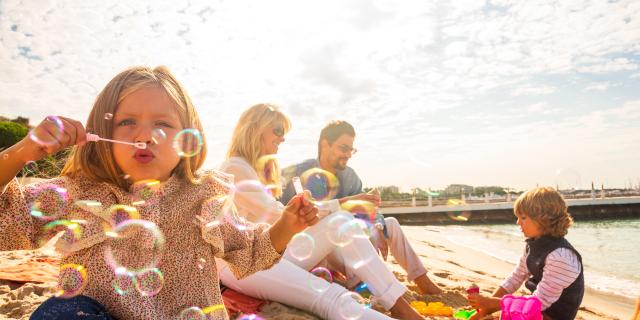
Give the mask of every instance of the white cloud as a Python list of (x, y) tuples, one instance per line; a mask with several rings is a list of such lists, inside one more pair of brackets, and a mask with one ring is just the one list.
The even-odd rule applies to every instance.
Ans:
[(599, 74), (606, 73), (621, 71), (630, 71), (638, 69), (638, 64), (631, 61), (625, 58), (618, 58), (609, 61), (603, 60), (605, 59), (600, 59), (600, 63), (594, 63), (589, 65), (583, 66), (578, 66), (577, 69), (580, 72)]
[(526, 85), (527, 86), (522, 86), (515, 89), (512, 93), (513, 96), (532, 95), (547, 95), (553, 93), (557, 90), (557, 88), (553, 86), (547, 85), (536, 86)]
[(607, 91), (611, 85), (611, 83), (607, 82), (598, 82), (594, 83), (591, 83), (585, 87), (584, 91), (591, 91), (600, 92)]
[(619, 87), (621, 83), (613, 83), (606, 81), (602, 81), (604, 82), (593, 82), (587, 85), (584, 89), (584, 91), (588, 91), (601, 92), (609, 90), (609, 88), (614, 87)]
[[(376, 0), (304, 2), (285, 0), (270, 2), (195, 0), (178, 5), (170, 1), (136, 1), (125, 4), (115, 0), (106, 0), (102, 3), (44, 0), (34, 3), (15, 0), (0, 1), (0, 114), (29, 116), (35, 122), (52, 112), (85, 120), (97, 92), (121, 69), (135, 64), (167, 64), (185, 84), (201, 113), (212, 148), (206, 165), (213, 166), (221, 161), (235, 121), (243, 110), (256, 102), (278, 102), (291, 116), (295, 125), (282, 150), (283, 161), (293, 162), (313, 155), (316, 136), (327, 119), (344, 118), (354, 123), (359, 131), (358, 142), (370, 151), (353, 158), (371, 180), (400, 184), (398, 177), (417, 184), (419, 179), (450, 181), (466, 175), (481, 178), (481, 174), (465, 168), (458, 173), (445, 167), (446, 174), (435, 172), (446, 166), (438, 157), (460, 161), (473, 158), (489, 163), (464, 149), (477, 141), (494, 141), (496, 154), (512, 150), (509, 137), (528, 136), (522, 121), (532, 121), (546, 130), (566, 130), (577, 123), (546, 123), (538, 115), (583, 112), (575, 104), (559, 107), (551, 102), (554, 98), (608, 94), (609, 82), (590, 83), (586, 92), (569, 88), (561, 81), (575, 78), (577, 83), (596, 81), (580, 73), (596, 74), (604, 79), (616, 72), (637, 70), (640, 43), (640, 2), (629, 0), (609, 2), (492, 0), (488, 9), (483, 1), (404, 1)], [(432, 169), (406, 173), (398, 156), (408, 149), (414, 159), (427, 159)], [(622, 118), (609, 114), (583, 120), (594, 127)], [(377, 161), (386, 165), (399, 161), (397, 176), (369, 165)], [(567, 139), (579, 138), (583, 132), (574, 127)], [(530, 142), (544, 154), (544, 139)], [(608, 136), (615, 141), (615, 134), (630, 134), (615, 130)], [(549, 97), (548, 101), (536, 102), (537, 96)], [(492, 102), (477, 106), (490, 97)]]

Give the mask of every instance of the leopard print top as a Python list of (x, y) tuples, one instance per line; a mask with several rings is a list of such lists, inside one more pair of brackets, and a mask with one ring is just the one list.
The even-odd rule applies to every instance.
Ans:
[[(63, 255), (62, 264), (75, 264), (83, 266), (87, 275), (85, 286), (81, 293), (102, 303), (111, 315), (119, 319), (177, 319), (182, 312), (192, 312), (194, 307), (200, 308), (209, 319), (228, 319), (221, 297), (215, 257), (226, 260), (238, 279), (268, 268), (280, 259), (281, 255), (273, 248), (266, 225), (253, 225), (233, 214), (232, 201), (225, 201), (233, 177), (216, 171), (200, 173), (200, 183), (194, 184), (173, 176), (154, 190), (125, 190), (105, 182), (95, 182), (80, 178), (61, 177), (24, 186), (15, 179), (4, 187), (0, 196), (0, 250), (34, 249), (60, 230), (49, 226), (55, 221), (73, 221), (69, 224), (79, 226), (80, 232), (66, 230), (55, 246)], [(134, 290), (121, 295), (114, 289), (115, 269), (105, 257), (105, 251), (116, 245), (108, 230), (113, 231), (116, 224), (107, 213), (117, 204), (135, 207), (140, 219), (155, 223), (164, 237), (164, 244), (161, 251), (147, 244), (155, 242), (142, 232), (129, 235), (138, 245), (118, 250), (120, 254), (117, 258), (120, 265), (141, 266), (147, 261), (153, 261), (164, 277), (164, 284), (157, 294), (146, 295)]]

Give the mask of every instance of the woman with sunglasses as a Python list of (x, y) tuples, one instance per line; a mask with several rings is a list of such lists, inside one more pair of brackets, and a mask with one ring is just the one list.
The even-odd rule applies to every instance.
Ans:
[[(337, 212), (328, 215), (315, 225), (303, 231), (314, 239), (313, 249), (304, 257), (294, 254), (302, 249), (294, 242), (290, 242), (282, 259), (269, 270), (262, 271), (242, 279), (237, 279), (229, 268), (223, 265), (219, 268), (220, 278), (225, 286), (253, 297), (283, 303), (312, 313), (323, 319), (341, 319), (360, 313), (360, 319), (390, 319), (385, 315), (367, 307), (352, 299), (347, 289), (335, 283), (330, 283), (308, 272), (327, 258), (339, 259), (346, 264), (353, 264), (358, 276), (366, 283), (378, 302), (396, 317), (402, 319), (423, 319), (402, 296), (406, 289), (387, 268), (362, 230), (358, 229), (351, 242), (341, 247), (331, 242), (326, 235), (330, 230), (328, 223), (332, 217), (341, 214), (352, 219), (351, 215)], [(284, 142), (284, 136), (291, 126), (289, 119), (274, 105), (258, 104), (245, 111), (241, 116), (234, 130), (226, 161), (221, 164), (220, 170), (234, 175), (236, 186), (234, 202), (240, 216), (255, 223), (272, 223), (280, 215), (284, 207), (276, 198), (282, 194), (279, 169), (273, 157), (278, 151), (279, 145)]]

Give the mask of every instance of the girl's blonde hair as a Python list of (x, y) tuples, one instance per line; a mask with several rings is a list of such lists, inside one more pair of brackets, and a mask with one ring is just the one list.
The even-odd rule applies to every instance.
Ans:
[(267, 161), (269, 174), (261, 174), (260, 170), (265, 170), (265, 168), (257, 168), (262, 151), (261, 135), (267, 129), (272, 130), (273, 127), (282, 126), (283, 133), (287, 133), (291, 127), (291, 123), (287, 116), (282, 113), (277, 106), (269, 104), (256, 104), (244, 112), (241, 116), (233, 132), (231, 143), (226, 156), (229, 158), (235, 156), (244, 158), (258, 173), (262, 184), (274, 186), (273, 193), (274, 197), (279, 198), (282, 194), (282, 188), (280, 176), (280, 170), (276, 161)]
[(573, 222), (572, 218), (568, 211), (566, 204), (561, 194), (551, 187), (540, 187), (528, 191), (519, 196), (514, 205), (514, 213), (517, 215), (524, 215), (537, 222), (541, 229), (543, 235), (550, 235), (556, 237), (562, 237), (566, 235)]
[[(189, 96), (182, 85), (166, 67), (160, 66), (153, 69), (141, 65), (124, 70), (113, 78), (99, 94), (94, 103), (86, 124), (86, 131), (111, 139), (113, 130), (113, 121), (105, 121), (105, 114), (115, 114), (118, 106), (128, 95), (142, 88), (155, 87), (162, 89), (173, 102), (178, 111), (179, 119), (183, 128), (195, 128), (202, 134), (203, 140), (201, 152), (192, 157), (182, 158), (172, 173), (193, 183), (197, 183), (196, 172), (205, 160), (207, 148), (200, 120)], [(129, 183), (123, 176), (124, 174), (116, 164), (110, 143), (88, 143), (82, 146), (75, 146), (61, 174), (71, 176), (80, 175), (98, 182), (106, 181), (126, 189)]]

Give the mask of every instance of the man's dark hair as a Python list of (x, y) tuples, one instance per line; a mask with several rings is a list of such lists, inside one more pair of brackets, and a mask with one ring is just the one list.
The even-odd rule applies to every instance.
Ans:
[(326, 139), (330, 145), (340, 137), (345, 134), (350, 136), (355, 137), (355, 131), (352, 125), (345, 121), (341, 120), (335, 120), (330, 122), (322, 129), (318, 142), (318, 159), (320, 158), (321, 148), (321, 140)]

